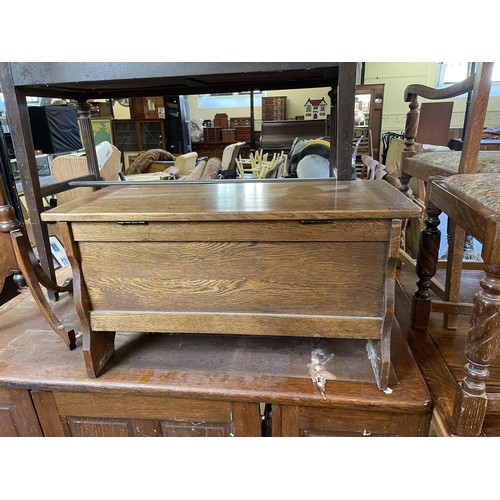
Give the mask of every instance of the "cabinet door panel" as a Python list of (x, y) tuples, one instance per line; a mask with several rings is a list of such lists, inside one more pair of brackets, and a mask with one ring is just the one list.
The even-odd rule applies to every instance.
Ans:
[(224, 437), (232, 434), (232, 425), (225, 423), (210, 423), (186, 422), (164, 421), (160, 421), (161, 436), (166, 437)]
[(101, 437), (187, 437), (191, 436), (216, 437), (237, 435), (246, 436), (260, 436), (260, 419), (258, 403), (239, 403), (159, 396), (125, 395), (99, 393), (43, 392), (33, 392), (33, 398), (45, 436)]
[(0, 437), (14, 437), (18, 436), (17, 428), (14, 421), (10, 408), (6, 407), (0, 406)]
[(61, 417), (66, 436), (79, 437), (130, 437), (143, 434), (137, 434), (133, 431), (138, 428), (133, 425), (133, 421), (122, 419), (92, 418), (84, 417)]
[(113, 130), (113, 135), (116, 147), (122, 152), (135, 151), (144, 151), (152, 149), (166, 149), (166, 144), (165, 129), (164, 120), (112, 120)]
[(122, 152), (127, 151), (139, 151), (139, 144), (137, 136), (136, 126), (135, 122), (117, 121), (113, 122), (114, 140), (117, 148)]
[(41, 437), (42, 433), (31, 398), (28, 390), (16, 389), (8, 389), (0, 388), (0, 437)]
[(162, 420), (149, 420), (77, 417), (61, 417), (66, 436), (77, 437), (224, 437), (232, 434), (232, 424), (221, 423), (185, 422)]
[(143, 122), (140, 125), (141, 131), (142, 150), (157, 149), (163, 149), (164, 143), (164, 136), (162, 128), (160, 122)]
[[(375, 436), (395, 437), (400, 436), (425, 436), (428, 432), (431, 413), (411, 413), (387, 411), (377, 411), (372, 409), (311, 408), (294, 406), (273, 406), (273, 436), (293, 437), (334, 436), (340, 437)], [(274, 423), (275, 417), (279, 422)]]

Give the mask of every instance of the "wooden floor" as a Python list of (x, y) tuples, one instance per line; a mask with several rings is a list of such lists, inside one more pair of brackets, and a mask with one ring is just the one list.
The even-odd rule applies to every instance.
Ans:
[[(396, 292), (396, 316), (425, 379), (434, 402), (433, 430), (438, 437), (450, 435), (452, 409), (456, 390), (464, 374), (464, 365), (466, 361), (464, 350), (465, 334), (468, 328), (468, 316), (459, 316), (457, 330), (448, 330), (442, 326), (443, 314), (431, 313), (429, 327), (427, 332), (412, 330), (409, 325), (411, 297), (416, 287), (416, 273), (404, 263), (398, 273), (398, 284)], [(485, 436), (500, 436), (500, 357), (490, 368), (490, 376), (487, 382), (488, 400), (488, 410), (483, 429)], [(479, 288), (479, 282), (484, 273), (480, 271), (462, 271), (461, 301), (472, 302), (473, 297)], [(438, 271), (436, 278), (442, 278), (442, 271)]]

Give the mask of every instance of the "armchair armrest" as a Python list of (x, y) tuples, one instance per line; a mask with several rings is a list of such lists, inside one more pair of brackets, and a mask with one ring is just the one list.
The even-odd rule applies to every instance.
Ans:
[(404, 98), (404, 102), (409, 102), (412, 100), (412, 96), (418, 96), (423, 98), (436, 100), (452, 98), (463, 94), (473, 89), (475, 75), (471, 75), (466, 79), (462, 81), (445, 88), (438, 89), (419, 84), (411, 84), (405, 89)]

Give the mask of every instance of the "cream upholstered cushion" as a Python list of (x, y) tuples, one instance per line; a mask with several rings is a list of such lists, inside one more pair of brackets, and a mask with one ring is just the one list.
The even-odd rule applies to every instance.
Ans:
[(231, 162), (233, 158), (235, 151), (236, 148), (240, 149), (242, 145), (246, 144), (243, 142), (238, 142), (229, 145), (225, 147), (222, 155), (221, 162), (221, 170), (226, 170), (231, 167)]
[(176, 158), (174, 166), (179, 169), (179, 175), (187, 175), (194, 169), (196, 165), (196, 161), (198, 157), (198, 152), (190, 152), (180, 155)]
[(385, 164), (387, 173), (393, 175), (399, 175), (400, 170), (400, 166), (401, 156), (405, 146), (404, 140), (397, 138), (390, 143), (387, 153), (386, 160)]
[(234, 150), (236, 146), (236, 143), (228, 145), (224, 148), (221, 161), (221, 170), (225, 170), (230, 167), (229, 166), (233, 155)]

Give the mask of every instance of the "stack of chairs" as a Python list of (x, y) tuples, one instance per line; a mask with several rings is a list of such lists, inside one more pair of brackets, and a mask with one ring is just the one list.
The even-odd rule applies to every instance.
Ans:
[(259, 149), (249, 155), (249, 159), (242, 159), (241, 156), (236, 160), (236, 166), (239, 178), (246, 178), (261, 179), (270, 178), (278, 178), (283, 176), (286, 164), (287, 155), (282, 151), (279, 153), (274, 153), (269, 160), (269, 153), (264, 153), (262, 149)]

